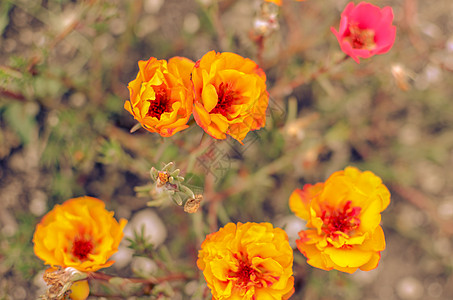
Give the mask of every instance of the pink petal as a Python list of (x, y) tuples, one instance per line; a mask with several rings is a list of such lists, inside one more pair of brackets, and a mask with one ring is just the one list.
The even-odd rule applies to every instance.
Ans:
[(381, 18), (381, 13), (380, 8), (371, 4), (367, 3), (361, 2), (351, 13), (349, 17), (351, 23), (357, 23), (358, 27), (362, 29), (367, 28), (372, 29), (376, 28), (375, 26), (380, 22)]
[(348, 16), (353, 9), (355, 8), (355, 4), (352, 2), (350, 2), (345, 8), (342, 13), (342, 17), (344, 16)]
[(345, 36), (344, 35), (349, 33), (349, 20), (347, 16), (342, 16), (341, 19), (340, 23), (339, 32), (341, 36)]
[(359, 59), (356, 54), (356, 50), (352, 48), (351, 44), (347, 41), (342, 41), (341, 43), (340, 41), (340, 46), (343, 52), (348, 55), (352, 58), (358, 63), (360, 63)]

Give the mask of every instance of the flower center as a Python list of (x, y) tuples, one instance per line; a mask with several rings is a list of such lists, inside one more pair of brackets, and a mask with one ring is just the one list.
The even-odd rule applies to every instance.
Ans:
[(361, 49), (372, 50), (376, 48), (375, 38), (375, 34), (374, 30), (370, 29), (361, 29), (356, 25), (350, 25), (349, 28), (349, 32), (350, 30), (349, 36), (345, 37), (346, 40), (351, 44), (352, 48), (357, 49)]
[(162, 87), (156, 87), (155, 89), (154, 87), (155, 94), (155, 98), (156, 99), (148, 101), (150, 102), (150, 106), (146, 115), (149, 116), (154, 117), (160, 120), (162, 114), (165, 112), (171, 111), (170, 100), (168, 99), (166, 89)]
[(249, 264), (241, 261), (240, 263), (238, 272), (236, 273), (237, 279), (238, 277), (237, 285), (242, 286), (246, 286), (253, 282), (253, 280), (257, 278), (256, 277), (255, 270), (251, 268)]
[(94, 247), (93, 242), (90, 240), (78, 237), (73, 241), (72, 253), (73, 255), (82, 261), (87, 259), (88, 255), (89, 254), (90, 254)]
[(246, 290), (250, 287), (254, 286), (259, 288), (262, 287), (266, 287), (270, 286), (279, 279), (277, 276), (274, 276), (265, 270), (262, 270), (259, 265), (255, 267), (251, 265), (249, 259), (245, 257), (240, 254), (235, 254), (234, 256), (238, 261), (239, 266), (237, 271), (229, 274), (232, 277), (237, 278), (235, 285), (237, 289), (244, 289)]
[(170, 177), (168, 172), (158, 172), (158, 177), (161, 182), (161, 183), (165, 184), (165, 183), (169, 182), (169, 177)]
[(343, 209), (336, 209), (328, 208), (324, 210), (321, 216), (323, 223), (322, 230), (327, 234), (334, 237), (339, 235), (339, 232), (344, 232), (342, 233), (348, 234), (352, 231), (358, 228), (360, 224), (360, 220), (358, 216), (361, 210), (361, 207), (351, 207), (351, 201), (347, 201)]
[(226, 84), (222, 82), (217, 89), (218, 101), (216, 105), (211, 111), (210, 113), (217, 113), (221, 114), (225, 116), (231, 111), (231, 107), (238, 98), (239, 98), (236, 91), (234, 91), (228, 83)]

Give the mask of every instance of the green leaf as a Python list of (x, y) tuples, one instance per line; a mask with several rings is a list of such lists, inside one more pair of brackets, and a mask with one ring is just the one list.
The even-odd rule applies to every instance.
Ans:
[(12, 3), (8, 1), (5, 1), (0, 3), (0, 35), (2, 35), (6, 27), (9, 23), (9, 13), (12, 7)]
[(34, 105), (31, 103), (28, 104), (16, 103), (17, 102), (7, 105), (3, 113), (4, 118), (9, 126), (17, 133), (21, 140), (24, 145), (30, 143), (33, 133), (37, 131), (37, 123), (36, 119), (37, 109), (28, 109), (27, 105)]

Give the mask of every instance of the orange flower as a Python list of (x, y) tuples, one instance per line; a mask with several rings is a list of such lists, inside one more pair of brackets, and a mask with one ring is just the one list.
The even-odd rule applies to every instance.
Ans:
[[(275, 4), (279, 6), (281, 6), (282, 2), (282, 0), (265, 0), (265, 2), (270, 2)], [(299, 2), (301, 2), (306, 0), (293, 0)]]
[(123, 229), (127, 223), (126, 219), (121, 219), (119, 223), (113, 218), (113, 212), (108, 212), (105, 208), (104, 202), (98, 199), (87, 196), (83, 197), (71, 199), (60, 205), (56, 205), (53, 210), (46, 214), (36, 228), (33, 239), (35, 254), (47, 264), (54, 266), (71, 267), (83, 272), (92, 272), (112, 265), (115, 261), (107, 261), (111, 255), (118, 251), (118, 246), (123, 236)]
[(296, 241), (298, 248), (307, 258), (309, 264), (320, 269), (329, 270), (334, 269), (352, 274), (359, 268), (366, 271), (376, 268), (380, 259), (380, 252), (385, 249), (384, 233), (380, 225), (381, 213), (390, 203), (390, 194), (388, 190), (382, 183), (381, 179), (369, 171), (361, 172), (353, 167), (348, 167), (343, 171), (339, 171), (332, 174), (325, 183), (318, 183), (314, 185), (306, 184), (302, 190), (296, 189), (290, 197), (289, 204), (292, 211), (298, 216), (306, 221), (308, 230), (304, 230), (299, 233), (300, 239)]
[(211, 50), (201, 58), (195, 65), (192, 75), (195, 95), (194, 104), (194, 117), (198, 125), (202, 127), (208, 134), (217, 139), (225, 139), (227, 134), (239, 141), (243, 140), (249, 131), (261, 128), (265, 123), (265, 114), (268, 104), (268, 94), (265, 83), (266, 77), (263, 71), (251, 60), (232, 53), (217, 53)]
[(245, 300), (258, 299), (288, 299), (294, 291), (294, 279), (292, 275), (293, 252), (288, 242), (288, 237), (282, 229), (273, 227), (271, 223), (241, 223), (235, 224), (229, 223), (218, 231), (207, 236), (199, 251), (197, 265), (202, 271), (213, 296), (212, 300), (241, 299)]
[(131, 81), (128, 86), (130, 93), (130, 100), (125, 102), (124, 108), (131, 113), (134, 117), (147, 131), (159, 133), (162, 137), (168, 137), (188, 127), (187, 122), (192, 114), (193, 96), (192, 85), (190, 81), (190, 74), (194, 65), (193, 61), (186, 58), (178, 57), (174, 57), (168, 61), (160, 60), (152, 57), (147, 61), (139, 61), (139, 71), (135, 80)]

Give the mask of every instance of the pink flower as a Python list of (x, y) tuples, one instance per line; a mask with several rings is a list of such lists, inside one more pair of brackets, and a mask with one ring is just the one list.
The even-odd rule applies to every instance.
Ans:
[(353, 2), (350, 2), (342, 13), (340, 25), (338, 33), (332, 26), (331, 30), (337, 38), (343, 52), (350, 56), (359, 64), (359, 57), (367, 58), (377, 54), (384, 54), (390, 50), (395, 40), (396, 32), (396, 27), (392, 25), (393, 17), (393, 12), (392, 8), (388, 6), (381, 9), (378, 7), (369, 3), (362, 2), (355, 6)]

